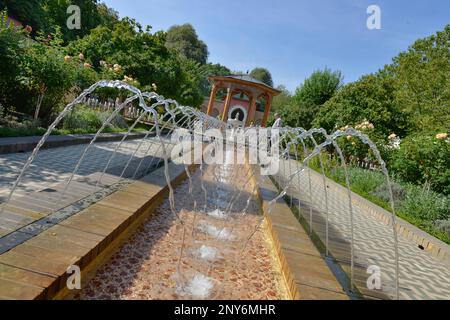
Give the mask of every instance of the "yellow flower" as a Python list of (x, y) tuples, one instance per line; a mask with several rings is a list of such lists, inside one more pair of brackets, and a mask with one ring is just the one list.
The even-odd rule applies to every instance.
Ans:
[(132, 82), (135, 80), (131, 77), (125, 76), (124, 77), (123, 81), (126, 82)]
[(85, 58), (83, 54), (84, 53), (80, 53), (78, 57), (79, 57), (80, 60), (84, 60)]
[(120, 65), (116, 64), (114, 64), (113, 68), (116, 73), (120, 72), (122, 68), (121, 67)]
[(83, 64), (85, 68), (91, 68), (92, 67), (91, 64), (87, 63), (85, 63)]
[(389, 138), (387, 139), (392, 140), (396, 138), (396, 134), (394, 133), (393, 133), (387, 137)]
[(436, 139), (442, 140), (447, 138), (448, 136), (448, 134), (446, 133), (440, 133), (436, 134)]
[(68, 55), (67, 54), (64, 58), (65, 61), (68, 62), (72, 60), (72, 57)]

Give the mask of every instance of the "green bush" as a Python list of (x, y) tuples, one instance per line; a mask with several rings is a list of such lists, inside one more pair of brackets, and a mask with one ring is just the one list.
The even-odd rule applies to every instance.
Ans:
[(406, 182), (423, 185), (428, 183), (434, 191), (445, 194), (450, 194), (450, 143), (449, 139), (438, 139), (433, 135), (416, 135), (405, 138), (402, 142), (399, 149), (393, 154), (393, 158), (390, 163), (390, 171), (395, 173), (399, 178)]
[(41, 121), (37, 119), (33, 119), (28, 116), (21, 114), (17, 114), (7, 113), (0, 104), (0, 137), (5, 137), (28, 136), (36, 136), (43, 135), (47, 130), (41, 127)]
[[(405, 200), (406, 195), (406, 191), (404, 187), (399, 184), (395, 182), (391, 181), (391, 187), (394, 203), (396, 207), (403, 201)], [(372, 193), (372, 195), (373, 195), (386, 202), (386, 203), (390, 203), (390, 194), (387, 182), (386, 182), (376, 188)]]
[[(77, 108), (67, 115), (64, 119), (62, 128), (71, 132), (84, 133), (90, 132), (94, 132), (98, 131), (110, 115), (110, 113), (106, 112), (99, 112), (93, 109), (83, 106), (81, 108)], [(120, 131), (120, 130), (128, 127), (126, 121), (118, 114), (109, 124), (105, 129), (105, 131)]]
[[(366, 193), (370, 193), (377, 189), (381, 185), (382, 185), (386, 182), (386, 178), (382, 174), (378, 172), (366, 170), (360, 168), (354, 167), (348, 167), (347, 170), (350, 184), (354, 189), (359, 190)], [(335, 168), (330, 171), (331, 178), (342, 183), (346, 182), (344, 168), (340, 167), (339, 168)]]
[(0, 127), (5, 128), (13, 129), (26, 128), (35, 129), (41, 127), (41, 121), (38, 119), (34, 119), (26, 115), (14, 113), (6, 113), (0, 104)]
[(92, 109), (86, 108), (81, 108), (73, 111), (67, 115), (64, 119), (63, 125), (63, 129), (68, 130), (73, 130), (80, 129), (88, 131), (93, 131), (97, 130), (101, 127), (102, 123), (98, 113)]
[[(332, 169), (339, 167), (340, 163), (337, 157), (331, 157), (330, 154), (323, 152), (321, 154), (322, 163), (321, 163), (319, 155), (312, 158), (309, 163), (310, 167), (314, 169), (319, 172), (323, 172), (320, 170), (322, 170), (321, 165), (323, 165), (323, 169), (326, 175), (329, 176)], [(300, 159), (303, 154), (301, 148), (299, 148), (298, 153), (300, 157)]]
[[(110, 123), (109, 127), (123, 129), (127, 129), (128, 127), (128, 125), (126, 121), (121, 115), (117, 115), (117, 116), (113, 118), (110, 122)], [(104, 122), (110, 117), (111, 113), (112, 112), (99, 112), (98, 115), (102, 123)]]
[(434, 224), (435, 228), (440, 231), (445, 233), (450, 234), (450, 220), (438, 220), (434, 222)]
[(404, 200), (399, 205), (399, 210), (404, 212), (413, 217), (428, 221), (445, 220), (450, 219), (450, 197), (439, 194), (430, 190), (427, 190), (421, 187), (410, 184), (406, 184), (405, 187), (406, 191)]

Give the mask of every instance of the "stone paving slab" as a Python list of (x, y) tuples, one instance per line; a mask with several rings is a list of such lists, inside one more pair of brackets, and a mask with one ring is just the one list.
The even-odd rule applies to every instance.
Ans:
[[(53, 226), (27, 241), (0, 255), (0, 299), (50, 299), (55, 297), (60, 291), (65, 289), (67, 276), (66, 271), (70, 265), (78, 265), (82, 270), (86, 270), (104, 252), (109, 249), (110, 244), (117, 238), (122, 235), (131, 224), (150, 212), (144, 213), (154, 203), (167, 194), (168, 188), (165, 180), (160, 172), (156, 172), (130, 185), (130, 191), (122, 190), (116, 192), (84, 210)], [(178, 166), (171, 164), (172, 185), (180, 182), (185, 176), (184, 166)], [(149, 183), (148, 180), (155, 181), (155, 176), (159, 178), (157, 184)], [(164, 170), (163, 166), (156, 171)]]

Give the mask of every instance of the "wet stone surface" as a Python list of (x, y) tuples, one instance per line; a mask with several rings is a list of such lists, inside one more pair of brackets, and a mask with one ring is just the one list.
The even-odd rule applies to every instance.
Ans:
[[(96, 274), (74, 298), (79, 299), (284, 299), (289, 298), (269, 239), (261, 225), (262, 219), (249, 182), (249, 172), (242, 166), (211, 166), (204, 169), (202, 179), (200, 169), (192, 177), (192, 190), (187, 180), (174, 191), (175, 212), (171, 212), (169, 199), (165, 200), (155, 211), (154, 215), (147, 220), (138, 230), (113, 256), (110, 261), (99, 269)], [(207, 199), (205, 212), (205, 193), (207, 189)]]

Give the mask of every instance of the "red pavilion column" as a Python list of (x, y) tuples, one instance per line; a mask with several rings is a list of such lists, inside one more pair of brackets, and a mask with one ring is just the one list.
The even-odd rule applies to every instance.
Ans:
[(269, 118), (270, 111), (272, 100), (273, 97), (270, 94), (268, 97), (267, 105), (266, 103), (265, 111), (262, 123), (262, 126), (265, 127), (267, 126), (268, 116)]
[(215, 100), (218, 88), (218, 87), (215, 82), (211, 90), (210, 97), (208, 104), (207, 111), (207, 115), (211, 115), (212, 110), (214, 105)]
[(251, 121), (254, 121), (254, 119), (256, 111), (256, 99), (255, 95), (252, 95), (249, 106), (249, 110), (246, 122), (246, 126), (249, 126)]
[(228, 119), (228, 114), (231, 101), (232, 97), (232, 93), (233, 91), (231, 87), (228, 87), (227, 90), (227, 95), (224, 106), (223, 111), (222, 117), (222, 121), (226, 122)]

